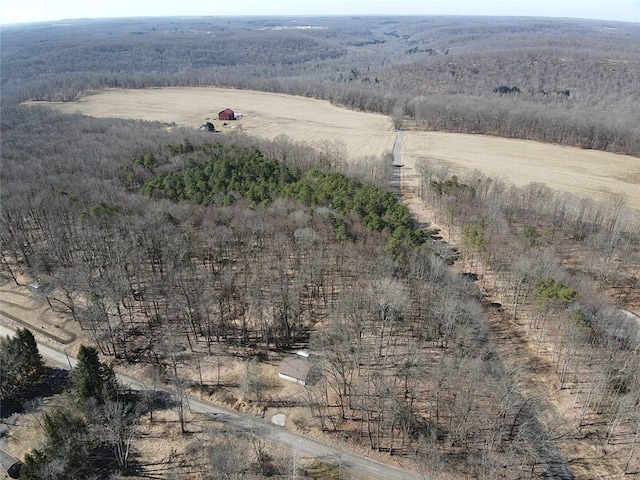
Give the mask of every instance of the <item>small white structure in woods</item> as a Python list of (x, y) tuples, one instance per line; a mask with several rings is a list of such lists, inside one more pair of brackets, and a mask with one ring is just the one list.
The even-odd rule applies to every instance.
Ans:
[(625, 338), (632, 342), (640, 343), (640, 315), (637, 314), (628, 310), (621, 310), (624, 319), (627, 326), (627, 330), (622, 330), (625, 331)]

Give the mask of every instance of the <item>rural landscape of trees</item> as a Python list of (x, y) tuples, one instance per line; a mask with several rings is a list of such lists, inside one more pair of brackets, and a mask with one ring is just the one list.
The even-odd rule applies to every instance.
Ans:
[[(425, 160), (419, 164), (419, 197), (431, 208), (433, 225), (419, 222), (389, 189), (394, 172), (387, 155), (366, 171), (341, 165), (342, 160), (305, 145), (173, 128), (157, 123), (68, 115), (20, 102), (42, 99), (67, 101), (98, 88), (217, 85), (311, 96), (351, 108), (389, 114), (398, 127), (500, 135), (640, 156), (640, 26), (632, 24), (572, 20), (461, 18), (366, 18), (74, 20), (63, 25), (8, 26), (2, 30), (1, 273), (5, 282), (39, 281), (38, 293), (53, 310), (72, 319), (92, 346), (80, 346), (79, 363), (53, 402), (40, 406), (28, 384), (49, 378), (27, 329), (2, 342), (1, 399), (34, 408), (42, 418), (42, 441), (26, 458), (21, 478), (107, 478), (115, 472), (133, 478), (149, 476), (153, 466), (136, 447), (158, 408), (175, 409), (183, 438), (194, 431), (181, 399), (185, 391), (256, 414), (283, 402), (268, 369), (299, 347), (316, 353), (314, 377), (287, 403), (305, 413), (294, 418), (297, 430), (323, 434), (398, 462), (426, 478), (585, 478), (594, 463), (621, 477), (640, 470), (640, 332), (624, 311), (639, 306), (640, 222), (622, 203), (598, 203), (534, 184), (519, 188), (480, 174), (456, 175)], [(252, 434), (211, 430), (190, 442), (180, 464), (162, 474), (176, 478), (291, 478), (313, 476)], [(174, 400), (131, 393), (115, 382), (111, 362), (117, 368), (141, 368), (175, 395)], [(230, 365), (241, 365), (237, 376), (229, 375)]]
[(307, 96), (329, 100), (339, 105), (408, 118), (422, 128), (523, 138), (636, 155), (640, 154), (640, 141), (637, 134), (640, 67), (637, 25), (615, 22), (538, 19), (441, 17), (249, 18), (241, 19), (222, 18), (101, 21), (80, 20), (54, 25), (3, 27), (3, 94), (22, 100), (71, 100), (80, 93), (102, 88), (217, 85)]

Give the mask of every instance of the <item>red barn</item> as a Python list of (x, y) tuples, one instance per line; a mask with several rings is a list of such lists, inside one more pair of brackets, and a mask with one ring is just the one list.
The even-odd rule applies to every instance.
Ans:
[(227, 109), (220, 111), (218, 115), (219, 120), (235, 120), (235, 114), (233, 110), (228, 108)]

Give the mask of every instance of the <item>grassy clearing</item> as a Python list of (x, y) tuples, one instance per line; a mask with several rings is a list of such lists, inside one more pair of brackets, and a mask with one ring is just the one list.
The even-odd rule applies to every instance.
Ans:
[[(116, 117), (157, 121), (195, 128), (210, 120), (218, 130), (227, 133), (238, 131), (269, 139), (285, 134), (293, 140), (321, 147), (329, 142), (343, 147), (345, 159), (353, 159), (380, 155), (392, 151), (396, 136), (391, 119), (383, 115), (353, 111), (335, 106), (326, 101), (280, 94), (207, 87), (129, 90), (107, 90), (84, 96), (73, 102), (48, 104), (62, 111), (80, 113), (97, 117)], [(553, 188), (600, 200), (607, 200), (622, 196), (629, 207), (640, 211), (640, 158), (589, 150), (518, 140), (476, 135), (407, 131), (402, 149), (404, 172), (411, 180), (417, 160), (427, 159), (436, 165), (445, 166), (456, 172), (478, 170), (487, 175), (520, 185), (536, 182), (544, 183)], [(228, 107), (243, 115), (238, 120), (224, 123), (217, 119), (217, 112)]]

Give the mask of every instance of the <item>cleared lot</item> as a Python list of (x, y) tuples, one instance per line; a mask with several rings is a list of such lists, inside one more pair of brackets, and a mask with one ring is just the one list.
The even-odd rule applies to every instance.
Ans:
[(609, 200), (621, 195), (625, 196), (627, 205), (640, 211), (640, 158), (595, 151), (547, 144), (530, 141), (506, 139), (485, 136), (436, 132), (407, 132), (403, 148), (402, 162), (411, 169), (419, 159), (427, 159), (436, 165), (447, 166), (453, 171), (476, 169), (491, 177), (504, 180), (519, 186), (535, 182), (545, 183), (553, 189), (567, 191), (602, 200)]
[[(219, 131), (228, 132), (239, 130), (248, 134), (269, 139), (285, 134), (294, 140), (314, 145), (325, 141), (344, 143), (347, 157), (352, 158), (376, 155), (392, 150), (395, 137), (391, 120), (383, 115), (359, 112), (337, 107), (328, 102), (302, 97), (231, 89), (195, 87), (191, 88), (170, 88), (135, 90), (107, 90), (84, 96), (77, 101), (66, 103), (49, 103), (54, 107), (66, 112), (75, 112), (97, 117), (114, 117), (158, 121), (196, 128), (207, 121), (211, 121)], [(227, 126), (217, 119), (218, 112), (229, 107), (242, 116), (239, 120), (226, 122)]]
[[(76, 112), (97, 117), (116, 117), (158, 121), (196, 128), (209, 119), (223, 132), (240, 130), (248, 134), (270, 139), (283, 134), (294, 140), (316, 145), (326, 141), (344, 145), (347, 158), (378, 156), (393, 149), (395, 134), (391, 120), (383, 115), (359, 112), (337, 107), (328, 102), (309, 98), (252, 91), (204, 87), (133, 90), (107, 90), (84, 96), (74, 102), (49, 104), (65, 112)], [(545, 183), (552, 188), (567, 191), (602, 200), (623, 195), (629, 207), (640, 210), (640, 158), (512, 139), (437, 132), (409, 132), (405, 136), (402, 161), (410, 177), (417, 160), (425, 158), (437, 165), (448, 165), (454, 173), (460, 169), (479, 170), (490, 176), (520, 185), (536, 182)], [(217, 112), (228, 107), (242, 114), (241, 118), (224, 126), (217, 119)]]

